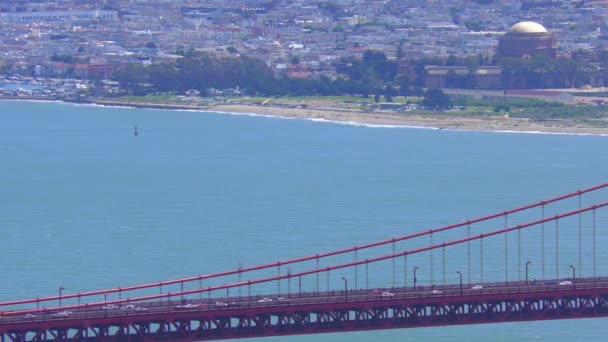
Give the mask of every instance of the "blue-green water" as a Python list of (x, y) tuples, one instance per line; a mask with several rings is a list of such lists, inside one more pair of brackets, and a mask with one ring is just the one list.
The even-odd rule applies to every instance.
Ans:
[[(0, 300), (55, 295), (59, 286), (74, 292), (165, 280), (302, 256), (379, 240), (495, 212), (606, 182), (608, 137), (590, 136), (469, 132), (404, 128), (371, 128), (297, 120), (204, 113), (81, 106), (57, 103), (0, 102), (0, 248), (2, 252)], [(608, 332), (607, 320), (595, 319), (318, 335), (269, 339), (276, 341), (351, 341), (420, 339), (426, 341), (510, 341), (514, 340), (601, 341)], [(133, 125), (138, 125), (140, 136), (133, 137)], [(597, 265), (606, 267), (604, 258), (600, 258)]]

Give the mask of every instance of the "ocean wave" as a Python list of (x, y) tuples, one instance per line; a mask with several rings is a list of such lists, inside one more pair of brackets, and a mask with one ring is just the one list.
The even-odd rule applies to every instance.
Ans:
[(291, 120), (299, 119), (300, 118), (274, 115), (268, 114), (263, 114), (247, 112), (233, 112), (219, 111), (215, 110), (211, 111), (208, 110), (203, 112), (222, 114), (237, 116), (257, 117), (270, 118), (278, 119)]
[(599, 136), (603, 137), (608, 136), (608, 133), (585, 133), (563, 132), (535, 131), (503, 130), (481, 129), (464, 129), (444, 127), (398, 124), (383, 124), (369, 123), (354, 121), (348, 121), (332, 120), (324, 118), (294, 117), (266, 114), (229, 112), (220, 111), (208, 111), (214, 113), (241, 116), (260, 117), (280, 119), (291, 120), (302, 120), (321, 123), (335, 124), (349, 126), (369, 128), (407, 129), (441, 130), (445, 131), (462, 132), (502, 133), (513, 134), (530, 134), (553, 135), (580, 136)]
[(585, 133), (563, 132), (558, 132), (536, 131), (527, 131), (507, 130), (495, 130), (490, 132), (501, 133), (505, 133), (526, 134), (530, 134), (553, 135), (559, 135), (580, 136), (596, 136), (607, 137), (608, 133)]
[(304, 120), (316, 122), (337, 124), (342, 125), (359, 127), (374, 128), (397, 128), (404, 129), (402, 128), (415, 129), (440, 130), (443, 128), (427, 126), (407, 125), (383, 124), (367, 123), (355, 121), (348, 121), (330, 120), (322, 118), (301, 118)]

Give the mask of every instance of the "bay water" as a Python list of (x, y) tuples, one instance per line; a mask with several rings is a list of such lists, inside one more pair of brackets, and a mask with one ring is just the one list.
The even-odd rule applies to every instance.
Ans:
[[(168, 280), (288, 259), (381, 240), (493, 213), (606, 182), (608, 163), (607, 136), (480, 132), (370, 126), (219, 113), (82, 106), (64, 103), (0, 101), (0, 296), (0, 301), (56, 295), (60, 286), (68, 293)], [(606, 319), (573, 320), (393, 330), (260, 339), (271, 341), (395, 341), (412, 340), (435, 341), (505, 341), (524, 340), (569, 341), (602, 341), (608, 333)], [(598, 259), (599, 268), (607, 266), (605, 257)]]

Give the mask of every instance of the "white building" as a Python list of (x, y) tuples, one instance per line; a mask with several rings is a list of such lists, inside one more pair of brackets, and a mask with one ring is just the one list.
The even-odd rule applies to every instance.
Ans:
[(48, 11), (26, 12), (20, 12), (0, 13), (0, 22), (11, 22), (24, 23), (50, 21), (67, 21), (90, 20), (95, 20), (114, 21), (118, 20), (118, 15), (117, 11), (103, 10), (68, 10), (66, 11)]

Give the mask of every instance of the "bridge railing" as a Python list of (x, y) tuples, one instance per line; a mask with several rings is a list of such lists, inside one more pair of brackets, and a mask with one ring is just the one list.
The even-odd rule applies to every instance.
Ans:
[[(405, 287), (391, 289), (393, 295), (386, 297), (368, 290), (351, 290), (345, 295), (344, 291), (332, 291), (305, 295), (301, 294), (294, 294), (282, 302), (276, 299), (276, 294), (267, 296), (275, 299), (270, 303), (262, 303), (258, 302), (259, 295), (253, 298), (245, 297), (240, 297), (224, 306), (216, 306), (210, 305), (187, 309), (183, 308), (184, 301), (172, 301), (160, 303), (147, 303), (146, 311), (126, 310), (122, 309), (112, 310), (104, 310), (92, 308), (86, 306), (81, 310), (62, 315), (52, 311), (46, 311), (37, 315), (9, 316), (0, 320), (0, 325), (28, 322), (77, 320), (85, 319), (89, 320), (102, 319), (113, 317), (137, 316), (144, 320), (146, 316), (179, 314), (195, 312), (202, 314), (215, 315), (219, 310), (225, 315), (230, 316), (231, 311), (242, 312), (243, 308), (259, 310), (270, 310), (274, 312), (285, 310), (295, 306), (300, 310), (305, 310), (308, 305), (312, 309), (319, 305), (333, 304), (342, 305), (346, 309), (364, 304), (369, 305), (406, 305), (414, 303), (418, 305), (433, 305), (438, 303), (461, 302), (468, 302), (472, 303), (494, 298), (498, 299), (505, 295), (517, 295), (513, 299), (533, 298), (541, 295), (548, 299), (570, 293), (573, 300), (579, 296), (587, 298), (593, 290), (601, 289), (604, 296), (608, 296), (608, 277), (588, 277), (578, 279), (571, 285), (560, 285), (557, 279), (547, 280), (542, 284), (527, 284), (519, 282), (495, 283), (485, 283), (481, 289), (475, 289), (469, 284), (463, 284), (463, 288), (458, 284), (452, 284), (444, 286), (421, 286), (417, 288)], [(525, 297), (517, 296), (525, 293)]]

